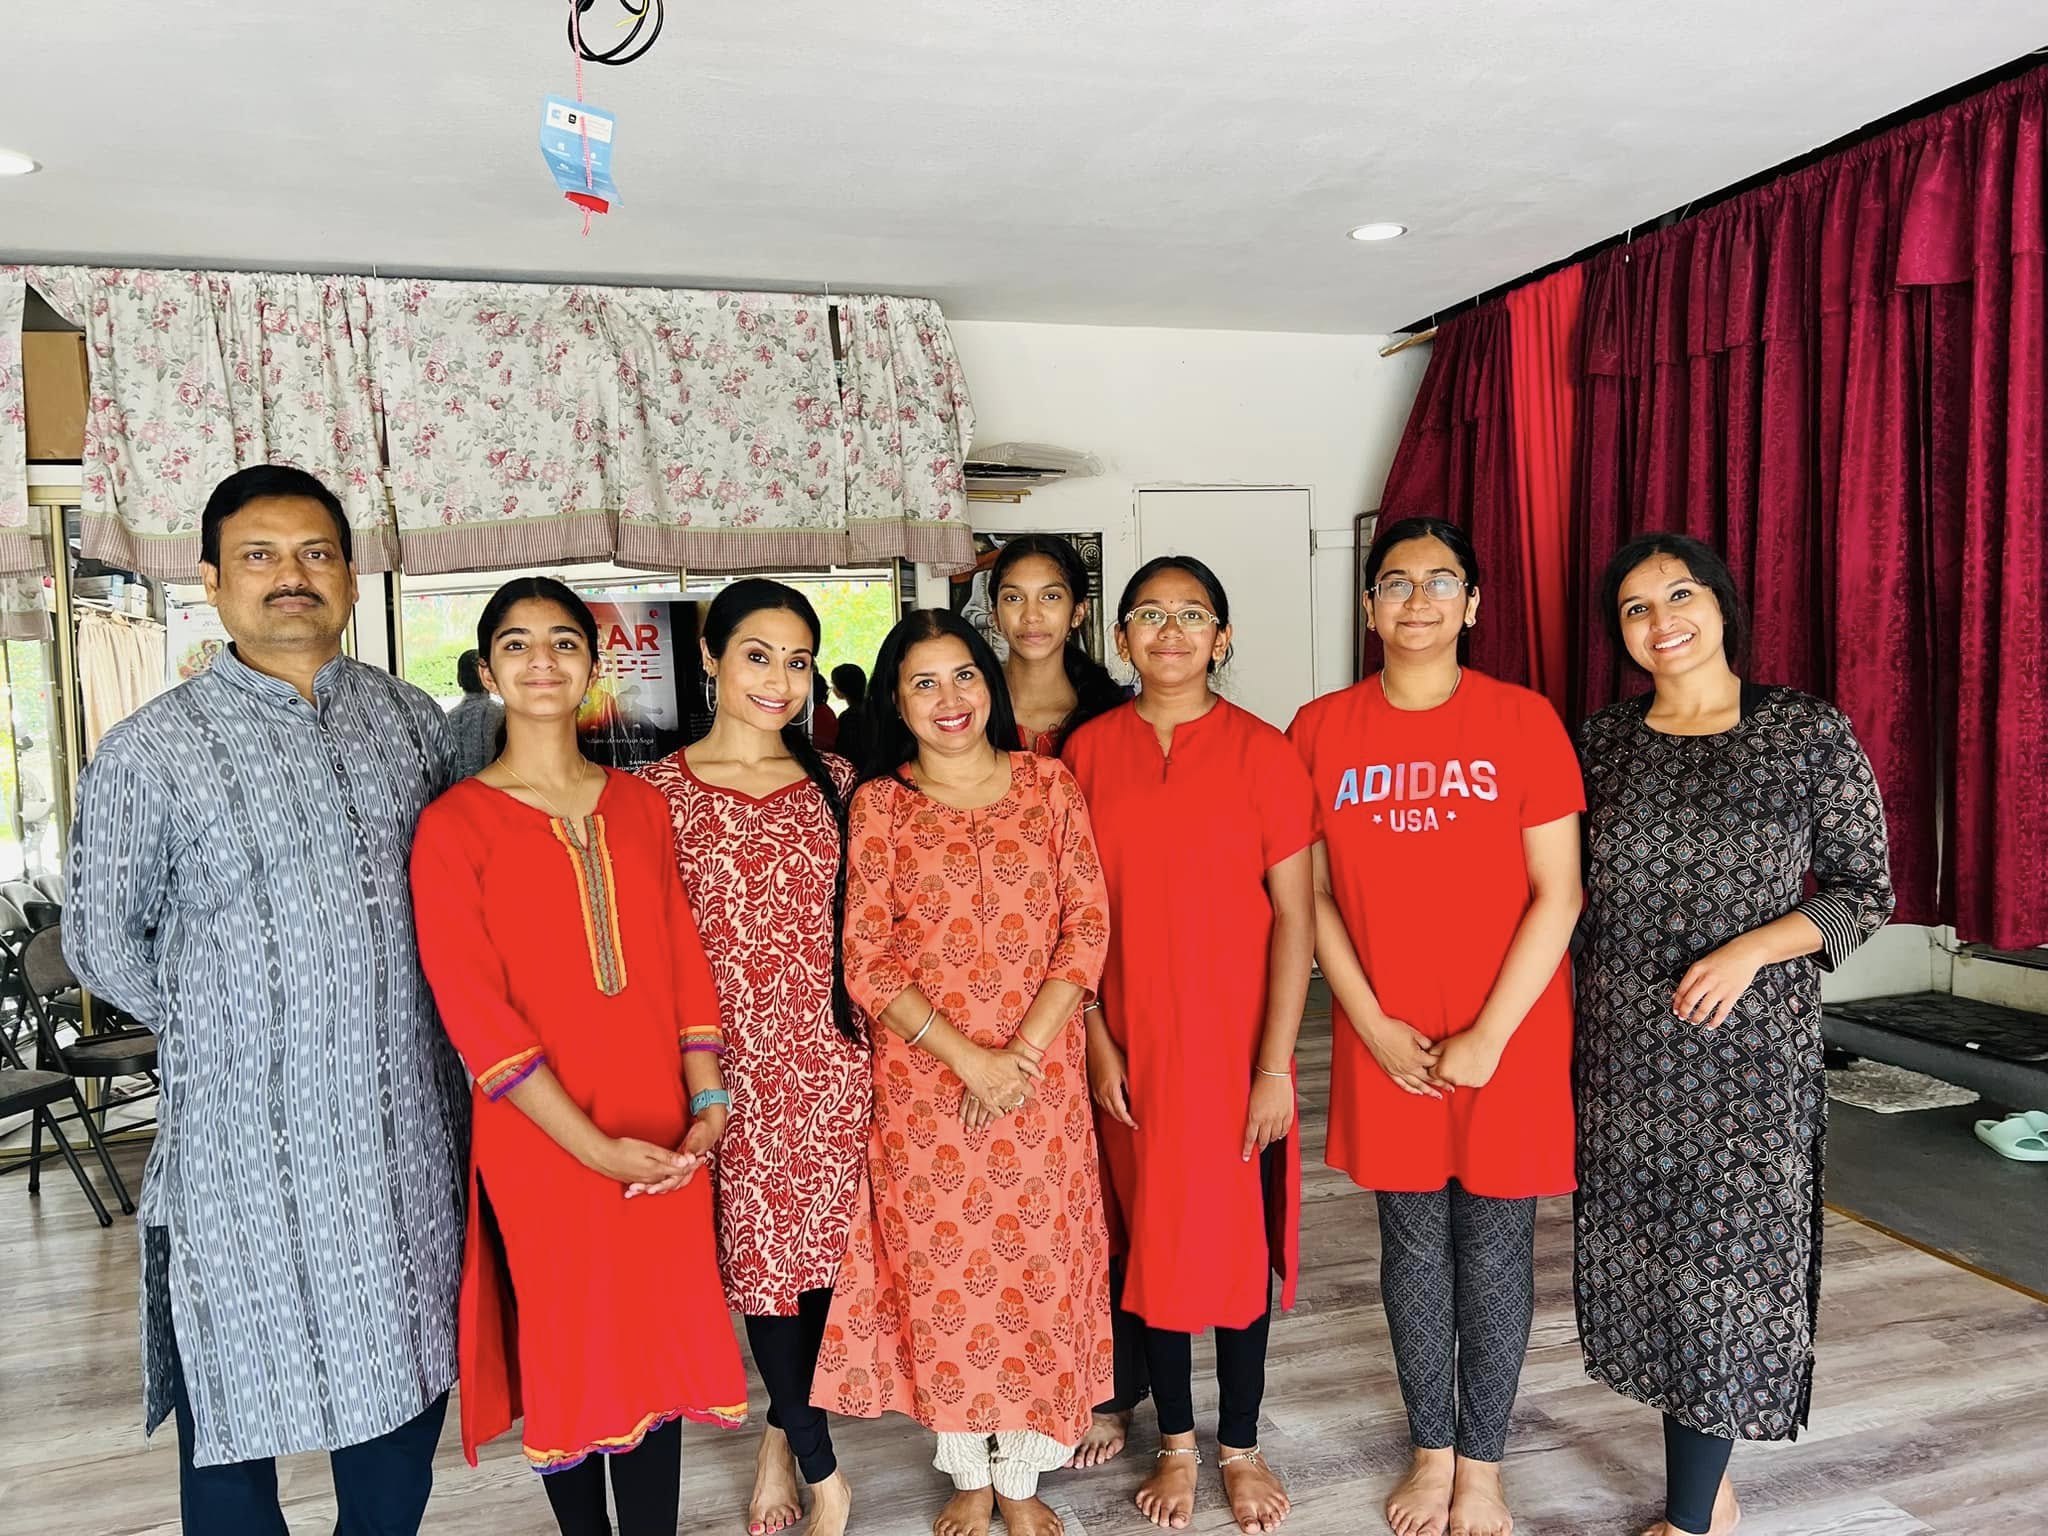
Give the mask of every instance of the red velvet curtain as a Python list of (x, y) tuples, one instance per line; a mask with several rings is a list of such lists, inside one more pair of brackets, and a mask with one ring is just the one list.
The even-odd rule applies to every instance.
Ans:
[[(1832, 698), (1853, 718), (1883, 785), (1891, 826), (1899, 921), (1952, 922), (1964, 940), (2048, 944), (2048, 70), (2037, 71), (1584, 264), (1584, 297), (1569, 370), (1578, 388), (1562, 622), (1571, 720), (1638, 685), (1608, 645), (1593, 585), (1610, 552), (1633, 533), (1674, 528), (1725, 551), (1755, 617), (1747, 675)], [(1457, 351), (1435, 358), (1401, 458), (1410, 463), (1403, 496), (1439, 495), (1443, 513), (1478, 530), (1520, 515), (1521, 539), (1540, 550), (1540, 528), (1526, 486), (1552, 430), (1515, 390), (1507, 429), (1524, 472), (1519, 511), (1471, 472), (1452, 474), (1458, 443), (1474, 467), (1486, 433), (1469, 410), (1466, 439), (1450, 436), (1448, 402), (1494, 400), (1494, 351), (1463, 337)], [(1558, 620), (1546, 611), (1502, 627), (1513, 594), (1490, 592), (1495, 627), (1543, 637)], [(1554, 590), (1537, 555), (1526, 556), (1528, 598), (1547, 611)], [(1512, 355), (1531, 347), (1519, 328)]]
[(1568, 708), (1572, 673), (1567, 594), (1570, 507), (1577, 398), (1573, 351), (1585, 283), (1585, 267), (1575, 265), (1506, 295), (1511, 330), (1511, 372), (1514, 418), (1513, 446), (1522, 511), (1521, 554), (1528, 598), (1525, 624), (1531, 686), (1547, 695), (1562, 715)]
[(2048, 942), (2048, 797), (2016, 791), (2048, 762), (2048, 540), (2044, 540), (2044, 458), (2048, 458), (2043, 109), (2048, 73), (2037, 73), (1876, 139), (1665, 232), (1593, 259), (1579, 353), (1586, 395), (1575, 465), (1573, 626), (1584, 665), (1579, 706), (1597, 708), (1624, 685), (1589, 590), (1607, 553), (1633, 532), (1672, 527), (1711, 541), (1726, 552), (1756, 615), (1749, 675), (1830, 696), (1854, 719), (1885, 789), (1901, 921), (1953, 922), (1963, 938), (2012, 945)]
[(1523, 526), (1514, 445), (1510, 320), (1505, 306), (1497, 301), (1453, 318), (1441, 328), (1381, 499), (1380, 526), (1411, 514), (1442, 517), (1464, 529), (1472, 539), (1481, 565), (1481, 612), (1471, 643), (1471, 663), (1486, 673), (1523, 685), (1531, 679), (1522, 541)]
[(1944, 910), (1962, 937), (2014, 947), (2048, 942), (2048, 509), (2048, 125), (2048, 70), (1993, 91), (1926, 124), (1897, 158), (1910, 180), (1895, 279), (1925, 305), (1927, 481), (1932, 527), (1932, 620), (1937, 664), (1936, 719), (1950, 764), (1943, 876)]

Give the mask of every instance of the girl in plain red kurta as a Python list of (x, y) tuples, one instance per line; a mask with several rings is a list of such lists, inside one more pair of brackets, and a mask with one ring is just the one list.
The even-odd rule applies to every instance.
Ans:
[(1336, 1002), (1328, 1161), (1377, 1194), (1382, 1246), (1381, 1289), (1410, 1423), (1414, 1459), (1386, 1507), (1397, 1536), (1505, 1535), (1511, 1524), (1498, 1473), (1532, 1317), (1535, 1199), (1573, 1186), (1569, 979), (1564, 955), (1581, 905), (1578, 815), (1585, 805), (1574, 752), (1545, 699), (1460, 666), (1461, 634), (1478, 619), (1478, 560), (1466, 535), (1440, 520), (1410, 518), (1382, 530), (1367, 558), (1367, 617), (1386, 649), (1379, 675), (1303, 707), (1289, 732), (1313, 780), (1326, 844), (1317, 857), (1318, 956)]
[(420, 952), (445, 1027), (475, 1076), (470, 1214), (460, 1319), (462, 1432), (467, 1456), (523, 1415), (523, 1444), (566, 1534), (608, 1529), (604, 1469), (609, 1464), (621, 1536), (676, 1530), (682, 1417), (733, 1426), (745, 1419), (746, 1382), (720, 1292), (706, 1162), (727, 1114), (717, 1068), (719, 1000), (669, 850), (668, 806), (655, 788), (582, 759), (573, 722), (597, 652), (590, 610), (558, 583), (529, 578), (500, 589), (478, 627), (490, 687), (506, 699), (507, 749), (483, 774), (455, 786), (420, 817), (412, 870)]
[(1198, 1461), (1191, 1389), (1190, 1335), (1214, 1327), (1220, 1395), (1218, 1452), (1234, 1516), (1244, 1531), (1269, 1531), (1287, 1515), (1288, 1499), (1257, 1447), (1273, 1274), (1281, 1275), (1283, 1308), (1292, 1306), (1298, 1266), (1299, 1150), (1295, 1136), (1292, 1055), (1307, 991), (1315, 928), (1309, 849), (1316, 835), (1313, 796), (1305, 769), (1280, 732), (1212, 692), (1211, 677), (1231, 649), (1228, 597), (1212, 571), (1190, 557), (1166, 556), (1146, 564), (1126, 586), (1116, 631), (1118, 650), (1139, 672), (1139, 698), (1079, 729), (1064, 749), (1096, 822), (1111, 904), (1111, 943), (1099, 1008), (1089, 1015), (1090, 1072), (1109, 1181), (1110, 1230), (1125, 1263), (1119, 1327), (1139, 1330), (1163, 1440), (1154, 1471), (1137, 1494), (1140, 1509), (1160, 1526), (1182, 1527), (1193, 1515)]
[(1060, 1521), (1037, 1496), (1038, 1477), (1069, 1459), (1111, 1377), (1106, 1241), (1079, 1014), (1096, 987), (1107, 937), (1101, 872), (1085, 807), (1071, 774), (1059, 761), (1007, 749), (1015, 730), (992, 653), (972, 628), (945, 610), (921, 610), (898, 625), (879, 651), (869, 703), (877, 763), (899, 766), (856, 790), (849, 819), (845, 949), (848, 990), (873, 1019), (875, 1106), (864, 1207), (835, 1291), (815, 1388), (818, 1405), (858, 1417), (901, 1411), (939, 1433), (935, 1462), (958, 1490), (934, 1523), (935, 1536), (986, 1536), (996, 1502), (1010, 1536), (1058, 1536)]

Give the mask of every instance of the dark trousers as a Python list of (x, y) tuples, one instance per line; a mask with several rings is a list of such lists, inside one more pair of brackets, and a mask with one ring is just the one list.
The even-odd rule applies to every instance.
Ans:
[[(445, 1392), (412, 1420), (368, 1442), (331, 1451), (330, 1460), (339, 1513), (336, 1536), (418, 1536), (432, 1484), (432, 1466), (448, 1403)], [(269, 1457), (201, 1468), (193, 1463), (194, 1424), (182, 1366), (175, 1348), (172, 1352), (174, 1411), (179, 1442), (181, 1519), (185, 1536), (289, 1536), (279, 1504), (276, 1465)]]
[(1151, 1393), (1145, 1341), (1146, 1325), (1138, 1318), (1126, 1312), (1121, 1306), (1128, 1263), (1122, 1256), (1112, 1256), (1109, 1261), (1111, 1316), (1114, 1359), (1113, 1397), (1095, 1406), (1098, 1413), (1128, 1413)]
[(1376, 1195), (1382, 1243), (1381, 1291), (1414, 1447), (1454, 1447), (1460, 1456), (1484, 1462), (1501, 1462), (1533, 1317), (1533, 1248), (1535, 1199), (1474, 1196), (1453, 1179), (1441, 1190), (1417, 1193), (1381, 1192)]
[[(1246, 1328), (1213, 1328), (1219, 1396), (1218, 1444), (1235, 1449), (1247, 1449), (1258, 1445), (1258, 1421), (1262, 1406), (1270, 1319), (1271, 1295), (1269, 1279), (1267, 1311)], [(1195, 1426), (1192, 1392), (1191, 1334), (1145, 1326), (1143, 1332), (1151, 1389), (1161, 1435), (1193, 1433)]]
[(1667, 1472), (1666, 1523), (1676, 1531), (1702, 1536), (1710, 1529), (1716, 1497), (1731, 1456), (1733, 1441), (1692, 1429), (1666, 1414), (1663, 1419)]
[(542, 1480), (562, 1536), (612, 1536), (604, 1490), (608, 1471), (618, 1518), (618, 1536), (675, 1536), (679, 1518), (681, 1443), (681, 1421), (671, 1420), (648, 1433), (636, 1447), (624, 1452), (590, 1455), (567, 1469), (546, 1474)]
[(805, 1482), (814, 1485), (829, 1479), (838, 1469), (825, 1411), (811, 1403), (812, 1384), (833, 1293), (828, 1286), (799, 1293), (797, 1314), (789, 1316), (746, 1315), (744, 1319), (749, 1346), (769, 1396), (767, 1424), (784, 1432)]

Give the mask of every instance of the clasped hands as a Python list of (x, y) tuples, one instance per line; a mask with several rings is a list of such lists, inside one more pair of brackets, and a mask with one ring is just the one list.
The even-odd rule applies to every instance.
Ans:
[(680, 1147), (672, 1150), (633, 1137), (613, 1138), (594, 1164), (597, 1170), (625, 1185), (624, 1198), (669, 1194), (688, 1185), (697, 1172), (710, 1164), (712, 1148), (722, 1134), (730, 1114), (724, 1105), (712, 1104), (695, 1116)]
[(969, 1130), (979, 1129), (1024, 1106), (1043, 1075), (1043, 1053), (1019, 1032), (1001, 1050), (978, 1046), (959, 1071), (965, 1090), (960, 1107), (960, 1119)]

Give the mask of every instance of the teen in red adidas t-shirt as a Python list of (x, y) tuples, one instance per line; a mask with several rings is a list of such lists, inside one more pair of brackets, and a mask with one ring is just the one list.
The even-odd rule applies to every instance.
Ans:
[(1382, 1290), (1413, 1441), (1413, 1465), (1387, 1501), (1395, 1531), (1509, 1529), (1498, 1471), (1533, 1312), (1534, 1199), (1574, 1187), (1567, 945), (1581, 905), (1578, 816), (1585, 804), (1574, 748), (1543, 697), (1461, 666), (1462, 637), (1479, 615), (1479, 563), (1464, 533), (1436, 519), (1409, 518), (1386, 527), (1368, 555), (1366, 613), (1386, 652), (1381, 673), (1303, 708), (1288, 733), (1311, 772), (1325, 839), (1315, 853), (1319, 960), (1336, 1004), (1327, 1161), (1376, 1193), (1382, 1236)]

